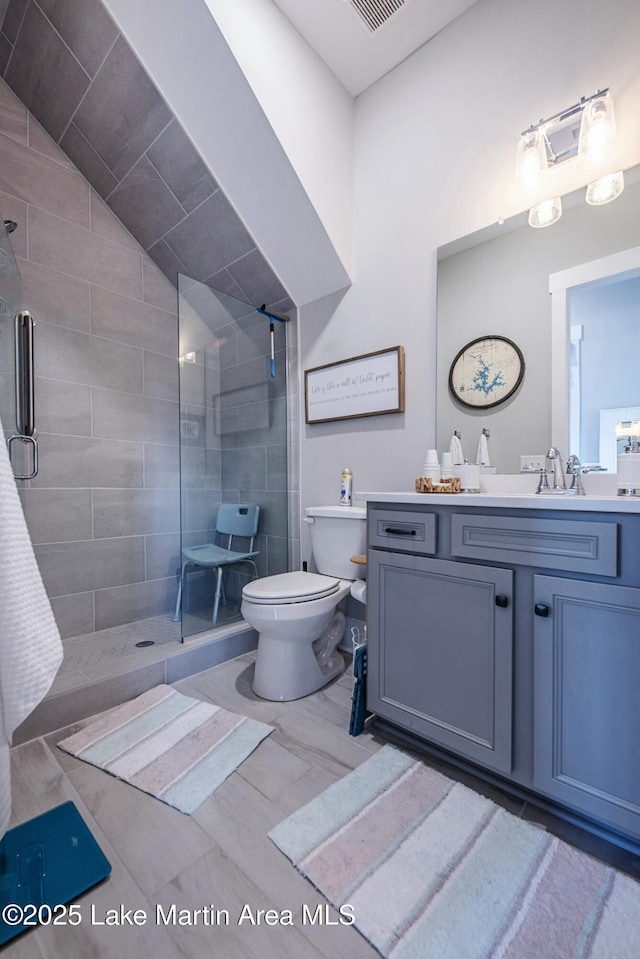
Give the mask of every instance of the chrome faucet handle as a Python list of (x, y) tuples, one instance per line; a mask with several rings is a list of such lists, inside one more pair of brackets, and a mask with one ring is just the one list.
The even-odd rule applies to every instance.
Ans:
[(536, 491), (537, 494), (548, 493), (552, 492), (551, 488), (548, 481), (548, 471), (542, 467), (539, 471), (540, 475), (540, 478), (537, 490)]
[(577, 495), (586, 495), (581, 478), (581, 464), (579, 459), (576, 454), (571, 454), (567, 462), (567, 474), (570, 474), (572, 477), (570, 486), (567, 492)]

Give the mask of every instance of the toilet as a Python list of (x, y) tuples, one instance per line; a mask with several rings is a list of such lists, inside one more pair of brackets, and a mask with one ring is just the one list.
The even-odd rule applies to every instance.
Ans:
[(338, 606), (349, 593), (354, 579), (362, 575), (360, 568), (351, 563), (350, 556), (365, 552), (366, 508), (321, 506), (305, 508), (305, 522), (309, 524), (312, 552), (318, 572), (297, 571), (260, 578), (246, 585), (242, 591), (241, 613), (248, 624), (259, 633), (253, 685), (253, 690), (259, 697), (274, 701), (286, 701), (301, 698), (324, 686), (345, 669), (344, 658), (335, 650), (345, 631), (345, 616)]

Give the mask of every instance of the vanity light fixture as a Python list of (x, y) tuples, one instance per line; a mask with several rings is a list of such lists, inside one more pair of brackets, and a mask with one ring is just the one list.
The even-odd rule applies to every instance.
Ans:
[[(582, 97), (579, 102), (529, 128), (521, 134), (516, 157), (516, 179), (525, 199), (535, 199), (546, 192), (545, 188), (550, 169), (578, 156), (586, 173), (591, 177), (586, 190), (586, 201), (592, 205), (600, 205), (615, 199), (624, 189), (623, 171), (610, 172), (617, 167), (615, 118), (612, 99), (608, 89), (598, 91), (589, 97)], [(561, 196), (538, 200), (530, 207), (529, 224), (536, 228), (548, 226), (557, 221), (562, 214)]]

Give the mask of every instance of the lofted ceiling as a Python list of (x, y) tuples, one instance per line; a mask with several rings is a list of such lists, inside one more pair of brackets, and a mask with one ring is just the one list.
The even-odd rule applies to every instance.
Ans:
[(477, 0), (303, 0), (272, 0), (354, 98), (405, 59), (453, 20), (474, 4)]

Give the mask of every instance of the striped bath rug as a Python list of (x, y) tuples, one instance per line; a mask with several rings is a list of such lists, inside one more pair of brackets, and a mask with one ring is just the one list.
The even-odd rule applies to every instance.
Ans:
[(252, 752), (274, 730), (271, 726), (228, 711), (216, 705), (183, 695), (168, 685), (160, 685), (113, 710), (58, 744), (59, 748), (110, 773), (186, 814), (192, 814)]
[(355, 926), (382, 956), (397, 959), (639, 959), (640, 953), (640, 884), (578, 851), (538, 827), (521, 820), (470, 789), (451, 780), (392, 746), (385, 746), (370, 759), (273, 829), (268, 835), (297, 868), (346, 916), (353, 917)]

